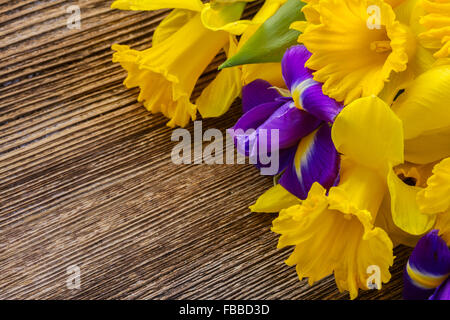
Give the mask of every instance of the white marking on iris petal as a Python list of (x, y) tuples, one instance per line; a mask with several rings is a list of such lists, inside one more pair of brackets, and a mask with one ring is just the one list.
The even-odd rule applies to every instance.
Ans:
[(303, 138), (300, 142), (296, 151), (294, 159), (294, 165), (297, 177), (301, 185), (303, 185), (302, 164), (305, 166), (305, 169), (308, 169), (312, 155), (313, 148), (315, 147), (316, 140), (316, 136), (318, 129), (317, 129), (309, 135)]
[(297, 108), (303, 111), (303, 107), (301, 102), (303, 93), (309, 88), (314, 85), (318, 83), (317, 82), (311, 78), (307, 78), (309, 79), (304, 80), (297, 85), (296, 85), (294, 90), (292, 92), (292, 97), (294, 101)]

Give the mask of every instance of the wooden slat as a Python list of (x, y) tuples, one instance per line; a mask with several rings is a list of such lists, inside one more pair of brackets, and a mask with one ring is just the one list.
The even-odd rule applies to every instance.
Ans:
[[(276, 250), (277, 236), (270, 231), (273, 214), (251, 214), (247, 207), (272, 184), (272, 179), (260, 176), (250, 165), (174, 165), (171, 161), (171, 129), (165, 126), (167, 119), (159, 115), (150, 115), (137, 100), (138, 90), (127, 90), (122, 84), (126, 72), (111, 62), (111, 44), (120, 42), (141, 50), (150, 46), (152, 33), (167, 11), (145, 12), (127, 12), (109, 9), (110, 1), (78, 0), (82, 14), (82, 30), (66, 29), (67, 8), (73, 1), (56, 0), (0, 1), (0, 298), (39, 299), (150, 299), (346, 299), (349, 295), (339, 293), (331, 276), (311, 287), (296, 277), (295, 270), (283, 264), (291, 250)], [(362, 299), (389, 299), (401, 297), (401, 271), (411, 249), (397, 247), (392, 281), (381, 290), (360, 293)], [(203, 128), (218, 128), (224, 132), (240, 117), (240, 101), (223, 118), (203, 120)], [(81, 290), (68, 290), (66, 268), (75, 264), (81, 268)], [(195, 95), (214, 77), (216, 67), (224, 58), (223, 52), (215, 60), (199, 82)], [(251, 16), (262, 2), (250, 4), (246, 15)]]

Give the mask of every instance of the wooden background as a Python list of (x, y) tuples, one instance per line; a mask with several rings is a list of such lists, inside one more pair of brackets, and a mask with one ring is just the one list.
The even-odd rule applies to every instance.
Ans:
[[(339, 293), (331, 277), (311, 287), (298, 279), (294, 270), (283, 263), (291, 250), (276, 250), (277, 236), (269, 230), (275, 215), (250, 213), (247, 207), (273, 183), (271, 178), (263, 177), (250, 165), (173, 165), (170, 159), (171, 148), (176, 144), (170, 141), (171, 132), (162, 116), (149, 114), (137, 100), (138, 90), (127, 90), (122, 84), (126, 73), (111, 61), (111, 45), (115, 43), (128, 44), (137, 49), (149, 48), (153, 30), (168, 12), (124, 12), (109, 9), (110, 1), (82, 0), (0, 1), (0, 298), (19, 299), (284, 299), (347, 299), (349, 295)], [(410, 250), (397, 247), (392, 281), (381, 290), (361, 293), (360, 299), (401, 298), (401, 269)], [(203, 127), (225, 129), (233, 125), (240, 115), (240, 101), (223, 118), (203, 121)], [(81, 30), (68, 30), (66, 8), (73, 4), (81, 6)], [(81, 268), (81, 290), (68, 290), (66, 268), (75, 264)], [(214, 77), (216, 65), (225, 58), (220, 54), (199, 82), (197, 93)], [(261, 1), (249, 7), (247, 15), (252, 15)]]

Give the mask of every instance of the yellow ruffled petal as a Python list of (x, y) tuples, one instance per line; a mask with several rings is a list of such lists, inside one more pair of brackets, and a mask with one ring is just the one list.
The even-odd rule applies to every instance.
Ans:
[(235, 35), (239, 35), (243, 33), (246, 29), (252, 22), (248, 20), (239, 20), (243, 11), (245, 7), (245, 2), (237, 2), (227, 3), (214, 2), (205, 4), (201, 14), (203, 25), (207, 28), (213, 31), (225, 31)]
[(439, 230), (439, 234), (450, 247), (450, 210), (445, 212), (437, 214), (437, 217), (436, 224), (433, 229), (437, 229)]
[(278, 184), (268, 190), (263, 194), (259, 197), (255, 204), (249, 207), (252, 212), (278, 213), (283, 209), (288, 208), (294, 205), (300, 204), (302, 201), (290, 193), (279, 184)]
[(420, 207), (420, 210), (426, 214), (441, 213), (450, 209), (450, 158), (446, 158), (436, 165), (433, 169), (433, 174), (427, 181), (427, 187), (417, 194), (417, 201)]
[(380, 269), (382, 283), (390, 280), (389, 266), (393, 264), (392, 243), (386, 233), (382, 229), (374, 227), (372, 223), (374, 217), (368, 208), (377, 210), (384, 195), (384, 184), (378, 175), (365, 168), (352, 165), (346, 166), (351, 172), (344, 172), (342, 185), (331, 188), (328, 198), (326, 194), (326, 190), (317, 183), (312, 186), (307, 199), (300, 204), (281, 211), (279, 217), (273, 221), (273, 231), (280, 234), (278, 248), (294, 245), (295, 249), (286, 263), (291, 266), (295, 265), (299, 278), (308, 277), (310, 285), (334, 272), (338, 288), (342, 291), (348, 290), (352, 299), (356, 298), (359, 288), (367, 290), (368, 268), (376, 264)]
[[(410, 30), (395, 19), (395, 14), (391, 6), (380, 0), (365, 0), (361, 1), (349, 0), (320, 0), (314, 8), (320, 16), (320, 23), (316, 25), (317, 17), (311, 14), (314, 18), (300, 36), (298, 41), (303, 43), (312, 54), (312, 56), (305, 65), (311, 69), (315, 70), (314, 79), (324, 83), (323, 88), (324, 93), (339, 101), (343, 101), (347, 104), (358, 98), (378, 94), (383, 88), (384, 84), (391, 76), (392, 72), (400, 72), (405, 71), (410, 55), (412, 56), (415, 50), (415, 40)], [(371, 18), (368, 8), (380, 8), (379, 20), (368, 26)]]
[(336, 119), (332, 129), (332, 137), (337, 150), (360, 165), (366, 166), (379, 171), (385, 178), (389, 168), (398, 164), (403, 163), (403, 136), (402, 123), (385, 102), (374, 96), (371, 97), (361, 98), (346, 106)]
[[(236, 67), (234, 68), (228, 68), (221, 70), (214, 80), (203, 90), (196, 102), (198, 110), (203, 118), (214, 117), (218, 117), (224, 114), (230, 107), (234, 100), (240, 96), (242, 88), (241, 77), (241, 69)], [(233, 55), (237, 49), (237, 44), (232, 36), (230, 36), (230, 47), (227, 52), (229, 56)]]
[(388, 183), (391, 199), (391, 212), (393, 221), (397, 227), (413, 235), (422, 235), (432, 228), (436, 220), (436, 216), (422, 213), (416, 201), (416, 196), (422, 188), (415, 186), (408, 185), (398, 177), (394, 170), (390, 170), (388, 176)]
[[(320, 0), (303, 0), (303, 2), (308, 3), (302, 9), (306, 21), (311, 24), (320, 24)], [(304, 26), (303, 22), (295, 22), (290, 26), (294, 29), (295, 29), (302, 31), (296, 28), (304, 28)]]
[(201, 0), (117, 0), (112, 3), (111, 8), (115, 9), (128, 10), (134, 10), (138, 11), (143, 10), (154, 10), (174, 8), (185, 9), (196, 11), (201, 11), (203, 7), (203, 4)]

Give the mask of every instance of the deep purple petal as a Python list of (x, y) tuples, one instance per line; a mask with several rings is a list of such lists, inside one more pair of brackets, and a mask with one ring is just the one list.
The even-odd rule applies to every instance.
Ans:
[(253, 108), (259, 105), (275, 101), (278, 98), (282, 97), (277, 90), (273, 88), (271, 84), (265, 80), (257, 79), (242, 88), (242, 102), (243, 112), (245, 113), (249, 111)]
[(331, 129), (325, 122), (317, 131), (304, 138), (299, 144), (294, 159), (288, 166), (285, 172), (282, 176), (279, 182), (285, 189), (301, 199), (306, 199), (309, 191), (314, 182), (319, 182), (324, 188), (329, 189), (334, 185), (339, 178), (340, 158), (331, 139)]
[[(437, 229), (432, 231), (420, 239), (412, 253), (405, 268), (404, 275), (404, 288), (403, 295), (405, 299), (412, 300), (427, 299), (434, 291), (447, 277), (450, 273), (450, 252), (444, 240), (439, 237)], [(419, 281), (416, 279), (425, 279)]]
[(274, 101), (267, 103), (258, 105), (247, 112), (237, 121), (235, 125), (232, 129), (241, 129), (245, 131), (251, 128), (256, 129), (266, 121), (271, 116), (282, 106), (283, 102), (279, 101)]
[(282, 60), (282, 71), (283, 77), (288, 89), (292, 91), (294, 85), (308, 79), (312, 79), (312, 71), (304, 66), (306, 62), (311, 56), (311, 53), (307, 50), (305, 46), (301, 45), (295, 45), (297, 46), (290, 47), (285, 53)]
[[(278, 170), (271, 175), (277, 175), (284, 171), (292, 160), (295, 155), (296, 150), (296, 146), (295, 146), (285, 149), (279, 150)], [(258, 158), (257, 162), (258, 161), (255, 165), (258, 169), (266, 168), (271, 166), (271, 162), (270, 164), (262, 164)], [(268, 153), (268, 157), (272, 157), (272, 153)]]
[[(340, 112), (343, 108), (342, 104), (327, 96), (323, 93), (322, 88), (322, 84), (311, 79), (300, 84), (292, 90), (292, 94), (294, 98), (303, 109), (304, 110), (322, 120), (328, 122), (333, 123), (335, 118)], [(304, 86), (305, 82), (309, 85)]]
[(279, 146), (278, 150), (291, 147), (297, 144), (299, 140), (313, 131), (320, 125), (321, 121), (317, 119), (313, 116), (295, 107), (294, 103), (291, 101), (284, 104), (273, 113), (264, 123), (259, 126), (257, 131), (261, 132), (263, 130), (267, 131), (268, 143), (272, 140), (271, 135), (274, 129), (279, 130)]
[(418, 242), (409, 259), (409, 264), (411, 268), (421, 273), (432, 275), (437, 277), (445, 275), (450, 273), (450, 251), (445, 242), (438, 234), (438, 230), (433, 230), (421, 238)]
[(432, 300), (450, 300), (450, 277), (448, 277), (447, 280), (440, 285), (429, 299)]
[(250, 150), (254, 147), (252, 146), (256, 143), (257, 138), (256, 133), (251, 134), (249, 131), (251, 129), (255, 130), (267, 120), (284, 102), (281, 101), (268, 102), (270, 103), (261, 104), (253, 108), (244, 114), (237, 122), (234, 127), (228, 130), (228, 132), (233, 139), (239, 153), (249, 157)]

